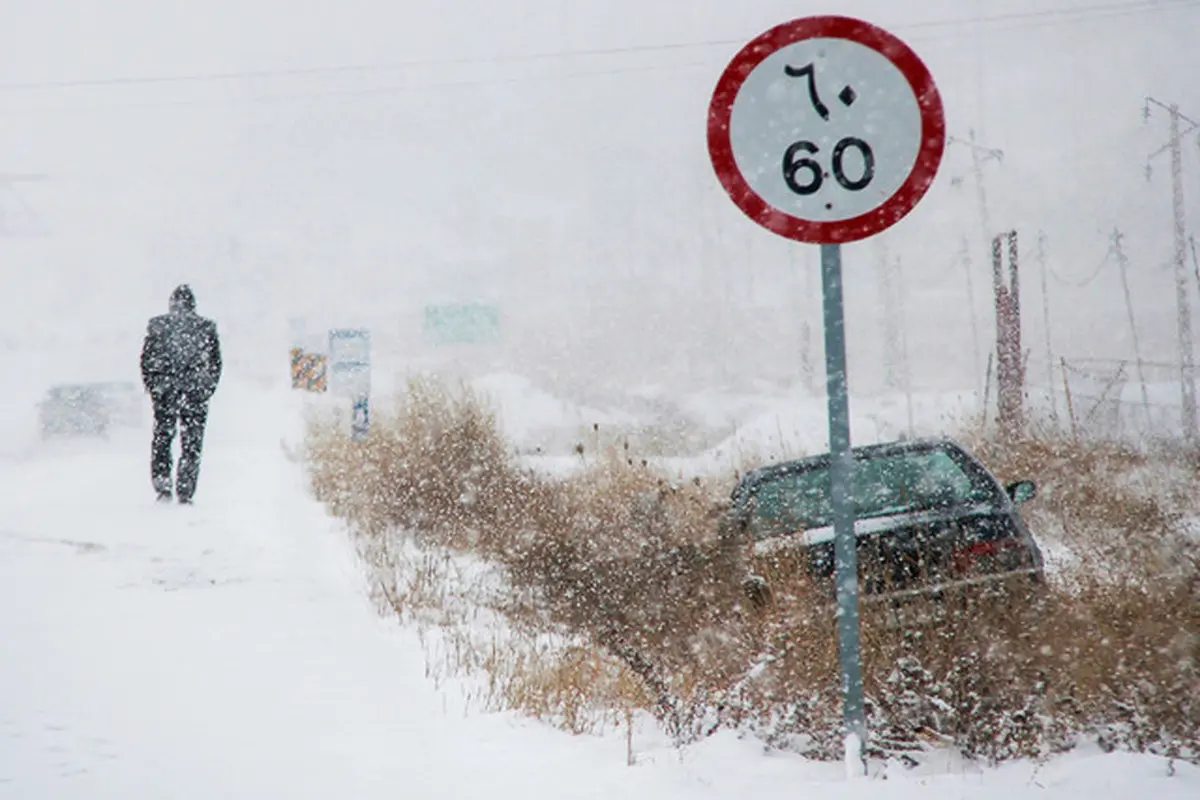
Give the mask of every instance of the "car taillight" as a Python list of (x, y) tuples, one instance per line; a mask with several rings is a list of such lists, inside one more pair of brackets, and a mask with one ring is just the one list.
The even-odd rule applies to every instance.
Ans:
[(1022, 544), (1018, 539), (1012, 538), (1005, 539), (973, 542), (965, 547), (957, 549), (953, 555), (955, 569), (961, 573), (969, 572), (984, 559), (1009, 556), (1014, 551), (1022, 549)]

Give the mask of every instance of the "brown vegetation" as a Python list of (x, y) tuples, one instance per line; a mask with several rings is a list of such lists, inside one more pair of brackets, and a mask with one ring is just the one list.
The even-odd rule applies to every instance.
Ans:
[[(832, 617), (792, 553), (756, 560), (752, 567), (771, 591), (751, 603), (734, 553), (736, 534), (724, 528), (722, 508), (734, 479), (676, 484), (618, 448), (571, 477), (551, 478), (522, 471), (483, 401), (469, 393), (417, 380), (391, 413), (378, 414), (369, 439), (351, 444), (334, 425), (313, 425), (309, 453), (314, 491), (356, 533), (386, 604), (402, 615), (442, 605), (450, 579), (430, 561), (381, 557), (410, 541), (419, 552), (468, 554), (500, 571), (502, 590), (455, 604), (460, 613), (432, 617), (455, 645), (448, 669), (485, 676), (488, 707), (518, 708), (574, 731), (592, 730), (640, 709), (652, 713), (682, 742), (728, 727), (752, 731), (770, 744), (828, 759), (840, 755), (839, 673)], [(1032, 598), (1023, 591), (910, 605), (900, 626), (885, 609), (869, 604), (863, 610), (863, 654), (873, 751), (912, 759), (931, 744), (948, 744), (989, 761), (1069, 749), (1080, 736), (1096, 736), (1103, 745), (1200, 758), (1200, 576), (1196, 543), (1182, 535), (1184, 515), (1194, 511), (1200, 483), (1194, 472), (1123, 449), (1042, 438), (1003, 445), (976, 436), (967, 441), (1003, 479), (1036, 478), (1043, 493), (1030, 509), (1031, 523), (1074, 554), (1044, 593)], [(505, 633), (473, 640), (470, 604), (484, 605), (504, 621)], [(912, 621), (942, 614), (935, 624)]]

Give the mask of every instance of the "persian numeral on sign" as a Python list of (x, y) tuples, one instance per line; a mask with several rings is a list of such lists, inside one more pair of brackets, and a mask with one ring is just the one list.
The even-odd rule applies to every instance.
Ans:
[[(869, 185), (874, 177), (875, 165), (874, 153), (868, 143), (861, 139), (852, 136), (841, 139), (834, 147), (831, 160), (832, 174), (838, 184), (848, 191), (861, 191)], [(807, 157), (819, 153), (819, 146), (808, 140), (801, 140), (790, 145), (785, 152), (782, 161), (783, 178), (788, 188), (798, 195), (807, 196), (819, 191), (828, 175), (814, 158)], [(785, 65), (784, 72), (789, 77), (806, 78), (809, 98), (814, 109), (823, 120), (828, 121), (830, 117), (830, 109), (821, 99), (816, 83), (814, 63), (810, 63), (800, 67)], [(845, 153), (850, 148), (856, 149), (863, 160), (863, 170), (860, 177), (853, 179), (846, 174), (844, 161)], [(858, 99), (855, 91), (847, 84), (838, 95), (838, 99), (848, 108)], [(807, 175), (807, 180), (801, 181)]]

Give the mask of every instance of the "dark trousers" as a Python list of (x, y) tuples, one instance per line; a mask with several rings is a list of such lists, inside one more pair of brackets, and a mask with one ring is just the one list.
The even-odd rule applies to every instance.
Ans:
[(207, 413), (207, 399), (196, 393), (165, 391), (153, 395), (154, 430), (152, 443), (151, 470), (154, 489), (161, 495), (169, 495), (171, 491), (172, 461), (172, 445), (177, 425), (180, 430), (181, 450), (175, 486), (176, 497), (182, 501), (190, 501), (194, 493), (198, 477)]

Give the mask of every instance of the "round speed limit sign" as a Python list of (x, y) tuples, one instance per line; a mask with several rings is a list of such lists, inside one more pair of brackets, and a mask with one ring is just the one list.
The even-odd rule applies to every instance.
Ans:
[(926, 193), (940, 164), (945, 146), (943, 106), (932, 76), (917, 55), (894, 35), (861, 20), (835, 16), (815, 16), (796, 20), (773, 28), (747, 44), (724, 70), (712, 98), (708, 120), (708, 146), (717, 176), (737, 206), (753, 220), (777, 234), (806, 243), (836, 244), (860, 240), (880, 232), (902, 219)]

